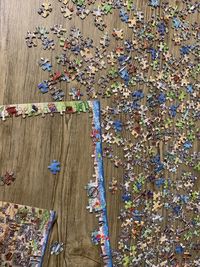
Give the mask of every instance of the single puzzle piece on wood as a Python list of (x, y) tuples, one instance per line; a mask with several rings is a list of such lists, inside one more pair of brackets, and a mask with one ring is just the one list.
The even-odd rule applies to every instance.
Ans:
[(101, 9), (102, 10), (104, 14), (108, 15), (110, 13), (111, 15), (112, 11), (113, 8), (111, 3), (106, 3), (104, 4), (103, 5)]
[(58, 39), (59, 38), (66, 32), (66, 28), (62, 28), (64, 27), (61, 25), (55, 24), (54, 26), (50, 28), (52, 32), (56, 35), (57, 35)]
[(128, 20), (128, 27), (130, 28), (134, 28), (132, 27), (136, 26), (137, 21), (135, 17), (131, 18)]
[(55, 160), (54, 160), (50, 163), (52, 164), (48, 166), (48, 168), (52, 173), (52, 174), (56, 175), (59, 171), (60, 173), (60, 162), (59, 162)]
[(93, 16), (97, 17), (101, 17), (103, 14), (102, 10), (101, 9), (99, 5), (98, 8), (93, 10)]
[(84, 19), (89, 15), (90, 11), (89, 9), (85, 9), (87, 8), (80, 6), (82, 7), (77, 7), (77, 11), (76, 14), (82, 19)]
[(9, 172), (7, 171), (4, 176), (0, 177), (0, 185), (9, 185), (13, 182), (14, 182), (16, 178), (15, 177), (14, 172)]
[(124, 37), (123, 33), (123, 29), (121, 29), (119, 30), (114, 28), (113, 31), (112, 35), (118, 40), (121, 39), (121, 41)]
[(108, 47), (110, 43), (110, 39), (108, 33), (107, 32), (101, 37), (100, 42), (100, 43), (104, 49), (105, 48)]
[(38, 89), (42, 92), (40, 93), (44, 93), (43, 94), (48, 92), (49, 91), (49, 87), (48, 82), (47, 80), (43, 81), (42, 83), (38, 84)]
[(83, 49), (83, 51), (82, 49), (80, 53), (81, 55), (84, 59), (86, 62), (92, 59), (93, 57), (92, 53), (91, 53), (90, 49), (86, 48)]
[(120, 12), (119, 17), (120, 15), (121, 20), (126, 23), (128, 23), (129, 19), (129, 16), (127, 12), (123, 9), (121, 9)]
[(50, 72), (52, 68), (52, 66), (49, 61), (48, 59), (42, 58), (41, 58), (39, 62), (39, 65), (42, 69), (43, 70), (45, 71), (46, 70)]
[(46, 18), (50, 13), (51, 11), (52, 13), (52, 7), (50, 3), (43, 3), (41, 7), (40, 9), (39, 7), (38, 14), (41, 15), (42, 15), (42, 17)]
[(62, 243), (60, 243), (56, 241), (57, 242), (55, 242), (51, 245), (50, 252), (51, 250), (51, 255), (59, 255), (64, 249), (64, 244)]
[(102, 31), (107, 27), (106, 23), (104, 22), (102, 17), (96, 17), (94, 23), (97, 28)]
[(48, 38), (47, 37), (47, 36), (49, 33), (49, 32), (46, 27), (41, 26), (37, 26), (39, 27), (36, 27), (36, 31), (35, 32), (37, 35), (38, 39)]
[(114, 53), (112, 51), (111, 53), (107, 55), (107, 60), (109, 65), (110, 63), (113, 67), (115, 65), (116, 61), (116, 57)]
[(78, 28), (72, 27), (74, 28), (71, 28), (70, 36), (73, 38), (78, 39), (83, 37), (80, 30)]
[(30, 48), (35, 47), (37, 46), (37, 42), (36, 35), (35, 33), (30, 33), (32, 32), (28, 31), (27, 34), (26, 38), (25, 38), (27, 46)]
[(46, 50), (46, 49), (51, 50), (49, 49), (54, 50), (55, 49), (55, 45), (54, 40), (52, 40), (48, 38), (44, 38), (42, 41), (43, 49)]
[(73, 11), (73, 9), (69, 8), (66, 6), (62, 6), (61, 9), (61, 13), (63, 13), (63, 15), (65, 18), (72, 19)]

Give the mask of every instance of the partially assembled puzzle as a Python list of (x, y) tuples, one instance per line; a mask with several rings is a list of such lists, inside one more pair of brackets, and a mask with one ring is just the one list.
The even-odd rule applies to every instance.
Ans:
[(55, 216), (55, 212), (37, 208), (27, 206), (4, 202), (0, 201), (0, 266), (24, 267), (31, 266), (42, 266), (42, 263), (49, 234), (51, 228), (54, 221)]
[[(101, 135), (100, 112), (100, 106), (99, 101), (73, 101), (71, 102), (60, 102), (38, 103), (20, 104), (4, 105), (0, 106), (0, 118), (5, 121), (6, 119), (18, 117), (27, 118), (37, 116), (43, 117), (57, 113), (63, 115), (77, 113), (79, 114), (83, 112), (88, 114), (92, 119), (91, 135), (93, 146), (93, 150), (94, 168), (95, 172), (93, 176), (94, 180), (87, 180), (90, 182), (85, 187), (87, 191), (88, 199), (88, 205), (86, 208), (92, 213), (94, 212), (99, 222), (99, 228), (92, 232), (91, 236), (93, 243), (101, 246), (101, 254), (104, 260), (105, 266), (112, 266), (112, 261), (108, 227), (105, 193)], [(26, 267), (32, 264), (37, 267), (41, 266), (47, 242), (49, 231), (52, 225), (55, 216), (55, 212), (29, 207), (22, 205), (1, 202), (0, 211), (0, 266), (22, 266)], [(51, 163), (47, 168), (55, 175), (60, 172), (60, 163), (53, 159)], [(56, 248), (61, 245), (57, 242)], [(55, 245), (52, 253), (55, 253)]]

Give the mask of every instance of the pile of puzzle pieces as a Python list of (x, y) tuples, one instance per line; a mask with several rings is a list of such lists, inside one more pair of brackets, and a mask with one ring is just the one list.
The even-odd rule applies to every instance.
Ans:
[[(199, 154), (196, 150), (200, 137), (197, 125), (199, 117), (199, 78), (200, 68), (198, 60), (200, 48), (199, 44), (200, 34), (198, 23), (191, 20), (192, 16), (198, 17), (200, 6), (197, 1), (180, 0), (178, 4), (166, 1), (152, 0), (147, 1), (143, 8), (139, 7), (137, 1), (130, 0), (126, 1), (102, 1), (97, 7), (94, 1), (67, 1), (63, 0), (61, 8), (64, 17), (71, 19), (74, 13), (83, 20), (92, 14), (94, 18), (94, 24), (100, 31), (101, 36), (99, 45), (95, 45), (93, 39), (83, 37), (79, 29), (73, 27), (69, 33), (60, 25), (55, 25), (49, 30), (38, 26), (33, 33), (28, 32), (26, 40), (28, 47), (36, 47), (41, 40), (44, 49), (55, 49), (56, 43), (50, 34), (56, 37), (63, 50), (62, 54), (56, 56), (57, 64), (62, 65), (62, 71), (53, 70), (54, 65), (46, 59), (41, 59), (39, 65), (45, 70), (50, 72), (49, 78), (38, 85), (39, 90), (43, 93), (49, 92), (55, 101), (64, 99), (65, 91), (58, 86), (59, 90), (54, 87), (59, 83), (76, 81), (80, 84), (79, 88), (71, 87), (69, 94), (72, 100), (83, 99), (109, 99), (109, 105), (102, 108), (102, 136), (104, 144), (103, 150), (104, 160), (109, 161), (119, 170), (123, 170), (123, 176), (111, 177), (109, 188), (112, 194), (120, 194), (123, 206), (119, 213), (119, 219), (121, 223), (121, 230), (117, 247), (113, 248), (113, 265), (126, 267), (151, 266), (157, 267), (176, 266), (199, 266), (199, 251), (200, 219), (200, 194), (198, 190)], [(99, 192), (96, 184), (92, 181), (87, 188), (89, 203), (88, 210), (98, 213), (100, 208), (95, 200)], [(118, 15), (121, 22), (120, 28), (109, 29), (105, 22), (107, 17), (112, 19), (114, 15)], [(101, 231), (97, 230), (92, 233), (92, 241), (99, 245), (102, 235)], [(147, 18), (144, 8), (148, 9), (152, 15)], [(126, 31), (130, 37), (125, 37)]]

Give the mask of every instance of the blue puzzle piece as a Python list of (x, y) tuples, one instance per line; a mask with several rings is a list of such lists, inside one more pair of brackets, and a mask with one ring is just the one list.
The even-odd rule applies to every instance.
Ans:
[(125, 202), (127, 202), (131, 200), (131, 196), (128, 192), (128, 194), (123, 194), (122, 196), (122, 200)]
[(186, 149), (190, 149), (192, 147), (192, 143), (189, 141), (187, 141), (183, 144), (185, 150)]
[(39, 62), (39, 66), (43, 69), (42, 70), (46, 71), (46, 70), (50, 72), (52, 68), (52, 66), (49, 61), (48, 59), (42, 58), (41, 59)]
[(127, 62), (128, 62), (130, 57), (126, 55), (122, 55), (118, 57), (119, 64), (122, 65), (123, 65)]
[(125, 49), (129, 52), (133, 49), (133, 45), (131, 41), (130, 40), (126, 40), (124, 43)]
[(142, 214), (137, 210), (136, 209), (133, 213), (133, 219), (134, 221), (138, 221), (140, 223), (142, 220)]
[(177, 254), (183, 254), (184, 252), (184, 248), (180, 245), (178, 246), (176, 246), (175, 251)]
[(128, 23), (129, 17), (128, 13), (123, 9), (121, 9), (120, 12), (120, 17), (123, 22)]
[(185, 204), (188, 203), (189, 199), (189, 196), (185, 195), (180, 195), (179, 198), (179, 200)]
[(164, 93), (160, 93), (158, 97), (158, 100), (160, 104), (164, 104), (162, 103), (166, 102), (166, 97)]
[(159, 7), (160, 1), (161, 0), (150, 0), (150, 1), (149, 5), (153, 7)]
[(160, 34), (160, 35), (164, 35), (166, 32), (166, 26), (164, 22), (162, 22), (157, 25), (158, 31)]
[(173, 25), (175, 29), (176, 29), (180, 28), (182, 24), (179, 18), (175, 17), (173, 19)]
[(52, 161), (50, 166), (48, 166), (48, 168), (52, 173), (52, 174), (56, 175), (59, 171), (60, 173), (60, 162), (59, 162), (55, 160)]
[(181, 211), (181, 206), (177, 205), (178, 206), (173, 207), (173, 211), (177, 216), (180, 215)]
[(144, 94), (141, 89), (139, 89), (137, 90), (132, 93), (132, 98), (133, 96), (134, 100), (139, 100), (143, 98), (144, 98)]
[(118, 120), (115, 120), (113, 123), (115, 130), (118, 132), (122, 131), (122, 122)]
[(157, 59), (159, 55), (157, 51), (155, 50), (157, 49), (151, 48), (150, 48), (148, 52), (151, 54), (151, 58), (152, 60), (156, 60)]
[(43, 38), (42, 42), (44, 50), (49, 49), (49, 50), (52, 49), (53, 50), (55, 46), (54, 40), (51, 40), (47, 38)]
[(53, 99), (56, 101), (62, 101), (65, 95), (63, 91), (60, 89), (56, 90), (56, 88), (51, 94)]
[(119, 73), (120, 77), (124, 80), (125, 84), (128, 85), (130, 79), (128, 71), (124, 68), (120, 70)]
[(155, 181), (156, 186), (160, 188), (163, 184), (164, 186), (165, 180), (164, 178), (160, 178)]
[(164, 168), (164, 164), (160, 162), (159, 165), (158, 163), (155, 169), (156, 174), (157, 173), (163, 170)]
[(49, 91), (49, 87), (47, 81), (43, 81), (42, 83), (38, 84), (38, 87), (39, 89), (43, 94), (48, 92)]
[(187, 93), (191, 93), (189, 94), (193, 93), (193, 86), (194, 85), (190, 84), (188, 85), (187, 85), (186, 89)]
[(52, 68), (52, 65), (49, 63), (45, 63), (42, 65), (42, 69), (45, 71), (46, 70), (50, 72)]
[(186, 46), (182, 46), (180, 49), (181, 56), (182, 55), (188, 55), (189, 54), (191, 50), (191, 46), (187, 45)]
[(171, 105), (170, 109), (169, 107), (169, 112), (172, 117), (175, 117), (177, 112), (178, 105)]

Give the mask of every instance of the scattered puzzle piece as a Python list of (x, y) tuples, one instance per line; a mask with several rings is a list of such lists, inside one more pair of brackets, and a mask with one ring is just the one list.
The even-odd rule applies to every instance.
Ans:
[(62, 27), (64, 26), (60, 25), (57, 24), (52, 27), (51, 28), (51, 32), (52, 30), (54, 34), (57, 35), (58, 39), (59, 38), (66, 32), (66, 29)]
[(50, 3), (43, 3), (41, 7), (38, 11), (38, 14), (42, 15), (42, 17), (46, 18), (50, 13), (51, 11), (52, 13), (52, 7)]
[(119, 30), (114, 28), (113, 31), (112, 35), (118, 40), (121, 39), (121, 41), (124, 37), (123, 33), (123, 29), (121, 29)]
[(25, 38), (27, 46), (30, 48), (32, 47), (36, 47), (37, 46), (37, 42), (36, 35), (35, 33), (32, 33), (28, 31), (27, 34), (26, 38)]
[(45, 71), (46, 70), (50, 72), (52, 70), (52, 66), (49, 61), (48, 59), (42, 58), (41, 58), (39, 62), (39, 65), (42, 69), (43, 70)]
[(56, 175), (59, 171), (60, 173), (60, 162), (59, 162), (55, 160), (52, 161), (50, 166), (48, 166), (48, 168), (52, 173), (52, 174)]
[(49, 91), (49, 87), (48, 82), (46, 79), (45, 81), (39, 84), (38, 83), (38, 87), (41, 92), (42, 94), (43, 92), (43, 94), (48, 92)]
[(64, 17), (69, 19), (70, 21), (72, 19), (73, 11), (73, 9), (71, 9), (66, 6), (62, 6), (61, 9), (61, 14), (62, 12)]

